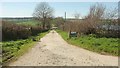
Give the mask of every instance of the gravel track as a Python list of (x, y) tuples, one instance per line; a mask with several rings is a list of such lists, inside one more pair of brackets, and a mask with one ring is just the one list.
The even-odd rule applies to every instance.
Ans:
[(105, 55), (98, 54), (94, 52), (89, 51), (79, 47), (74, 46), (69, 44), (65, 41), (62, 38), (56, 31), (52, 30), (52, 31), (42, 38), (41, 38), (40, 42), (37, 43), (33, 48), (29, 50), (30, 51), (19, 58), (15, 61), (9, 64), (9, 66), (118, 66), (118, 57)]

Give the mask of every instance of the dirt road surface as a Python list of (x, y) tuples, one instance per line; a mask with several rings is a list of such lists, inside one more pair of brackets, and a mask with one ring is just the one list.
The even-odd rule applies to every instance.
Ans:
[(77, 47), (73, 45), (68, 44), (67, 42), (63, 40), (61, 36), (55, 31), (52, 31), (49, 33), (40, 40), (42, 42), (38, 42), (31, 50), (28, 50), (30, 51), (19, 58), (19, 59), (14, 62), (10, 63), (9, 66), (118, 66), (118, 57), (112, 56), (102, 55), (86, 50), (79, 47)]

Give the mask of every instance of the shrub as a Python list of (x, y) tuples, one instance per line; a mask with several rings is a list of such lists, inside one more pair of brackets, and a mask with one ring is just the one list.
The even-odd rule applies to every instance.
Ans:
[(11, 22), (3, 21), (2, 22), (2, 40), (4, 41), (11, 40), (24, 39), (25, 39), (31, 36), (36, 35), (41, 32), (45, 31), (47, 30), (43, 30), (40, 26), (31, 26), (31, 27), (23, 25), (19, 25)]

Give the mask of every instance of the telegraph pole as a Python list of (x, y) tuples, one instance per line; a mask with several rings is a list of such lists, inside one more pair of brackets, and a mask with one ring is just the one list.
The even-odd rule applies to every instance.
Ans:
[(65, 23), (66, 21), (66, 11), (65, 13)]
[(63, 30), (64, 32), (64, 28), (66, 20), (66, 11), (65, 13), (65, 17), (63, 25)]

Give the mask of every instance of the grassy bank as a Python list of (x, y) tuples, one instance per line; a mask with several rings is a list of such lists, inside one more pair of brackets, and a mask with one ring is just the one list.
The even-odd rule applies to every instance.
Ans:
[(102, 38), (96, 38), (95, 35), (90, 34), (92, 35), (85, 35), (78, 38), (74, 38), (68, 39), (68, 33), (60, 30), (56, 30), (62, 37), (64, 40), (71, 44), (82, 47), (82, 48), (92, 51), (97, 52), (101, 54), (106, 54), (111, 55), (118, 56), (118, 44), (119, 38), (104, 38), (106, 37)]
[(41, 38), (46, 35), (49, 31), (45, 32), (44, 32), (37, 35), (38, 36), (33, 36), (29, 38), (24, 40), (10, 41), (6, 42), (2, 42), (2, 63), (4, 64), (9, 62), (9, 61), (17, 59), (17, 58), (25, 53), (36, 44), (36, 41), (37, 43), (40, 39)]

